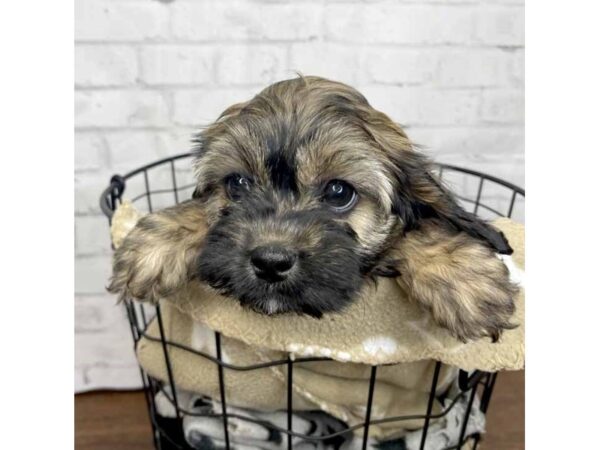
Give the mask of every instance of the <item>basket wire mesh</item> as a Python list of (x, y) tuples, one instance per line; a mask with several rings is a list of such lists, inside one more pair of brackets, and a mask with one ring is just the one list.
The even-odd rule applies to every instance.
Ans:
[[(160, 305), (150, 306), (127, 298), (124, 303), (131, 330), (135, 348), (142, 337), (161, 344), (169, 383), (151, 377), (140, 365), (140, 372), (156, 449), (190, 449), (183, 436), (181, 422), (184, 416), (218, 417), (222, 420), (225, 448), (229, 450), (232, 446), (227, 419), (233, 418), (258, 424), (287, 435), (287, 448), (291, 450), (293, 437), (309, 440), (327, 440), (362, 428), (362, 448), (367, 449), (370, 425), (419, 419), (424, 420), (419, 449), (424, 450), (431, 420), (445, 417), (462, 397), (468, 398), (467, 405), (461, 424), (458, 443), (443, 450), (462, 449), (471, 439), (472, 448), (476, 449), (482, 437), (477, 433), (467, 437), (467, 426), (476, 395), (479, 390), (481, 400), (478, 406), (483, 414), (487, 412), (498, 373), (475, 371), (470, 373), (460, 370), (458, 376), (458, 384), (460, 391), (440, 413), (432, 414), (439, 378), (441, 363), (436, 361), (433, 373), (426, 411), (421, 415), (407, 415), (371, 419), (373, 398), (376, 387), (378, 366), (371, 366), (364, 422), (346, 428), (340, 431), (317, 437), (307, 435), (293, 431), (293, 408), (292, 393), (294, 365), (299, 363), (332, 360), (324, 357), (294, 357), (290, 354), (284, 359), (249, 365), (235, 365), (222, 360), (221, 335), (218, 331), (214, 333), (216, 356), (166, 339)], [(190, 197), (195, 185), (189, 162), (192, 153), (184, 153), (157, 161), (134, 170), (123, 176), (115, 175), (101, 195), (100, 206), (110, 223), (113, 214), (121, 200), (126, 187), (133, 193), (129, 198), (140, 208), (150, 212), (179, 202)], [(280, 427), (270, 422), (227, 411), (227, 399), (225, 385), (225, 370), (249, 371), (274, 366), (287, 366), (286, 408), (287, 428)], [(487, 218), (500, 217), (514, 217), (517, 206), (522, 206), (525, 194), (522, 188), (494, 176), (456, 166), (441, 164), (437, 166), (439, 177), (447, 183), (451, 177), (466, 190), (475, 188), (476, 194), (474, 199), (468, 195), (455, 194), (460, 202), (474, 213)], [(217, 365), (221, 407), (222, 413), (191, 411), (181, 407), (177, 397), (177, 391), (170, 354), (170, 348), (177, 348), (195, 356), (205, 358)], [(160, 391), (174, 408), (178, 426), (165, 426), (165, 420), (158, 415), (155, 397)], [(146, 331), (154, 316), (157, 322), (160, 337), (151, 336)], [(487, 195), (484, 189), (494, 185), (494, 193)]]

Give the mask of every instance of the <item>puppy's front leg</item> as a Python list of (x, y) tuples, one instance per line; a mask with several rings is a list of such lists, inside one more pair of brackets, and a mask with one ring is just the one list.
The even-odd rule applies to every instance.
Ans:
[(191, 278), (195, 260), (206, 233), (206, 223), (201, 204), (198, 200), (190, 200), (167, 209), (144, 216), (128, 234), (121, 245), (115, 252), (113, 260), (113, 272), (108, 291), (119, 295), (119, 299), (132, 298), (145, 301), (156, 302), (161, 298), (172, 294), (186, 284)]
[(397, 268), (401, 275), (396, 280), (406, 289), (410, 297), (418, 302), (431, 312), (433, 319), (441, 326), (446, 328), (457, 338), (463, 341), (489, 336), (494, 341), (498, 340), (503, 330), (514, 328), (510, 321), (515, 309), (514, 298), (518, 290), (510, 281), (507, 267), (487, 245), (463, 232), (452, 231), (435, 222), (431, 221), (399, 238), (394, 248), (393, 256), (398, 262)]

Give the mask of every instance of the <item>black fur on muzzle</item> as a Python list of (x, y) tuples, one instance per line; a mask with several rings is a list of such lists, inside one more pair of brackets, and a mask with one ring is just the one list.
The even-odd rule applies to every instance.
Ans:
[[(271, 314), (289, 312), (305, 313), (318, 318), (324, 313), (340, 311), (352, 301), (365, 280), (362, 269), (360, 246), (351, 227), (324, 208), (301, 210), (283, 210), (276, 198), (247, 197), (243, 204), (233, 204), (222, 211), (221, 217), (208, 232), (196, 265), (198, 278), (224, 294), (238, 299), (242, 304), (262, 313)], [(293, 266), (277, 281), (261, 279), (252, 261), (252, 256), (257, 246), (275, 246), (295, 255)]]

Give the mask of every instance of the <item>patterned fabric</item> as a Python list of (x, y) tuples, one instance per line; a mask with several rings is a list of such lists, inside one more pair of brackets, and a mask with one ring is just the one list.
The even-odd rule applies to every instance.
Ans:
[[(274, 428), (287, 429), (287, 415), (286, 411), (264, 412), (228, 406), (228, 431), (231, 448), (237, 450), (280, 450), (287, 449), (287, 434)], [(292, 447), (296, 450), (357, 450), (362, 448), (362, 437), (360, 429), (357, 435), (349, 431), (327, 439), (317, 439), (346, 430), (346, 424), (321, 411), (294, 412), (292, 416), (292, 430), (296, 433), (305, 435), (317, 440), (311, 440), (294, 436), (292, 440)], [(206, 417), (212, 414), (221, 414), (222, 410), (220, 402), (184, 391), (177, 391), (178, 401), (182, 408), (193, 415), (184, 414), (183, 425), (183, 433), (186, 441), (193, 449), (225, 449), (225, 444), (223, 424), (221, 417)], [(444, 420), (430, 425), (424, 450), (441, 450), (455, 446), (458, 442), (468, 401), (467, 395), (462, 397), (448, 413)], [(409, 432), (405, 437), (378, 442), (369, 438), (368, 448), (374, 450), (416, 450), (420, 448), (422, 429)], [(485, 431), (485, 416), (479, 409), (479, 402), (476, 396), (468, 421), (466, 436)], [(164, 417), (175, 418), (175, 410), (170, 400), (171, 390), (165, 386), (164, 391), (159, 391), (155, 397), (155, 402), (158, 414)], [(256, 423), (230, 416), (236, 415), (253, 419), (262, 423)], [(451, 402), (448, 398), (443, 406), (447, 408)]]
[[(277, 450), (287, 448), (287, 435), (264, 425), (230, 417), (228, 421), (229, 438), (233, 448), (241, 450), (259, 449), (264, 450)], [(220, 417), (207, 418), (203, 417), (186, 416), (183, 422), (184, 436), (189, 445), (196, 449), (213, 448), (225, 447), (223, 423)], [(346, 428), (345, 424), (322, 412), (293, 413), (292, 428), (294, 432), (317, 438), (337, 432), (342, 431)], [(280, 412), (263, 413), (228, 406), (228, 414), (235, 414), (263, 421), (281, 428), (287, 429), (287, 412)], [(325, 440), (310, 441), (299, 437), (293, 437), (292, 443), (293, 449), (304, 450), (322, 450), (338, 448), (352, 436), (340, 436)], [(192, 412), (221, 413), (221, 405), (208, 399), (197, 399)]]

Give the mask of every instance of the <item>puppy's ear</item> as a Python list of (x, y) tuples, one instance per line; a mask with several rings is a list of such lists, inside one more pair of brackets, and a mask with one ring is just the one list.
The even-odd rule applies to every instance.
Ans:
[(402, 174), (411, 190), (406, 194), (401, 190), (399, 197), (405, 196), (398, 204), (399, 208), (410, 208), (413, 220), (412, 227), (418, 227), (421, 222), (428, 219), (433, 219), (450, 230), (455, 230), (466, 233), (497, 253), (510, 255), (514, 252), (503, 233), (472, 213), (468, 212), (460, 206), (452, 193), (432, 174), (431, 163), (423, 156), (414, 151), (409, 165), (405, 164), (403, 170), (413, 172), (408, 176)]
[(510, 281), (508, 270), (495, 253), (511, 254), (512, 250), (503, 234), (487, 223), (461, 208), (451, 193), (433, 176), (432, 165), (426, 157), (416, 151), (402, 129), (383, 114), (376, 112), (370, 118), (369, 132), (382, 150), (390, 172), (394, 178), (397, 186), (392, 210), (401, 218), (401, 230), (389, 255), (389, 260), (397, 262), (395, 267), (400, 274), (397, 280), (407, 291), (410, 297), (429, 310), (437, 323), (451, 331), (454, 336), (463, 341), (488, 336), (494, 341), (498, 339), (502, 331), (513, 327), (509, 320), (515, 310), (514, 297), (517, 291)]
[(514, 300), (518, 290), (510, 281), (508, 269), (501, 259), (497, 257), (492, 249), (464, 232), (453, 232), (433, 221), (427, 221), (418, 228), (407, 233), (396, 241), (390, 256), (394, 259), (400, 275), (396, 280), (406, 291), (410, 298), (418, 302), (429, 311), (437, 324), (447, 329), (457, 338), (463, 341), (485, 337), (491, 337), (494, 342), (498, 340), (503, 330), (514, 328), (510, 321), (515, 309)]
[(128, 234), (121, 245), (115, 252), (113, 259), (113, 272), (108, 291), (119, 295), (119, 299), (132, 298), (144, 301), (156, 302), (161, 298), (171, 295), (192, 279), (195, 261), (206, 234), (206, 223), (202, 208), (198, 200), (191, 200), (164, 210), (144, 216)]
[(385, 163), (397, 186), (393, 203), (394, 212), (402, 218), (405, 232), (417, 228), (423, 220), (436, 219), (450, 230), (462, 231), (477, 239), (498, 253), (511, 255), (512, 249), (501, 232), (461, 207), (452, 194), (434, 174), (433, 165), (427, 157), (417, 151), (400, 126), (396, 124), (384, 114), (372, 109), (365, 126), (369, 134), (383, 150)]

